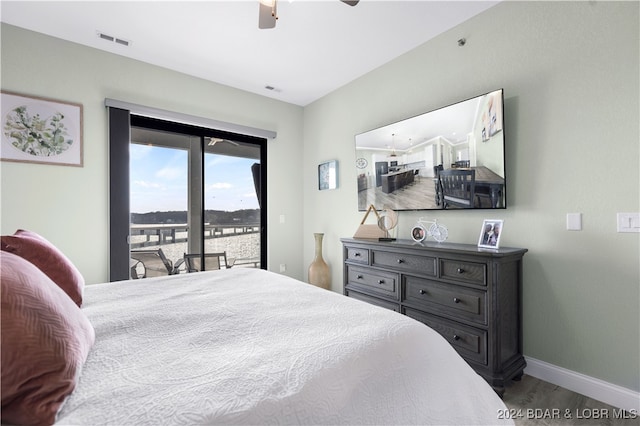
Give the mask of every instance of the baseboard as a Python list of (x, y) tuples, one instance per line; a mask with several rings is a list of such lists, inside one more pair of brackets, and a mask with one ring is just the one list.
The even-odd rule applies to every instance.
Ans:
[(527, 365), (523, 373), (545, 381), (616, 407), (636, 414), (640, 413), (640, 392), (638, 392), (569, 370), (533, 358), (525, 357)]

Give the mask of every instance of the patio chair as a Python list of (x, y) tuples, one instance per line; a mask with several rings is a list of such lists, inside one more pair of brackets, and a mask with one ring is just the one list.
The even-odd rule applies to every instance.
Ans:
[[(131, 261), (131, 278), (147, 278), (160, 276), (173, 275), (178, 273), (177, 266), (175, 268), (170, 260), (166, 258), (161, 248), (148, 250), (139, 250), (131, 251), (130, 257), (135, 263)], [(144, 272), (141, 276), (137, 271), (138, 262), (144, 266)]]
[[(221, 268), (230, 268), (228, 261), (227, 263), (226, 250), (225, 252), (213, 253), (204, 253), (204, 271), (223, 269)], [(203, 270), (201, 265), (202, 259), (202, 254), (188, 254), (184, 253), (184, 260), (187, 272), (198, 272)]]

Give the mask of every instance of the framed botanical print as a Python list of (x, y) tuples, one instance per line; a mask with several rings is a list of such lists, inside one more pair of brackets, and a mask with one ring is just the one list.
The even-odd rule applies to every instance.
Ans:
[(83, 127), (82, 118), (83, 108), (80, 104), (2, 91), (1, 96), (1, 106), (2, 132), (0, 144), (0, 160), (7, 161), (76, 166), (81, 167), (83, 163), (83, 143), (82, 139)]
[(318, 169), (318, 174), (319, 190), (336, 189), (338, 180), (338, 165), (337, 160), (330, 161), (319, 164)]

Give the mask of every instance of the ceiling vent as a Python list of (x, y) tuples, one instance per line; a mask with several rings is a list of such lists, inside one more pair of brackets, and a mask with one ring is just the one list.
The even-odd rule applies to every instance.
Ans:
[(97, 34), (99, 38), (104, 40), (118, 44), (127, 47), (129, 46), (131, 42), (127, 40), (109, 35), (99, 31), (98, 30)]

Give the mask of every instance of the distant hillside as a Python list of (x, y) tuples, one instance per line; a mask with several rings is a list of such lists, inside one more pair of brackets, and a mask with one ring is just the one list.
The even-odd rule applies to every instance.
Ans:
[[(222, 224), (241, 223), (239, 224), (259, 223), (260, 219), (260, 209), (245, 209), (231, 212), (226, 211), (208, 210), (205, 211), (205, 222), (212, 224)], [(136, 224), (187, 224), (187, 211), (165, 211), (163, 212), (135, 213), (131, 213), (131, 223)]]

